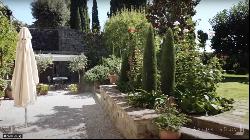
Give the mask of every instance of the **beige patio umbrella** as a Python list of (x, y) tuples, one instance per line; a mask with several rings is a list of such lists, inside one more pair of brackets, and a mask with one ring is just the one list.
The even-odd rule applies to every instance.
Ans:
[(12, 92), (14, 100), (14, 105), (17, 107), (24, 107), (25, 109), (25, 124), (27, 128), (27, 105), (29, 104), (33, 104), (36, 99), (37, 95), (36, 94), (36, 86), (39, 82), (39, 80), (37, 66), (33, 50), (31, 41), (32, 37), (28, 28), (24, 27), (22, 27), (19, 33), (19, 39), (17, 44), (16, 53), (15, 65), (14, 72), (12, 77), (11, 85), (13, 89)]

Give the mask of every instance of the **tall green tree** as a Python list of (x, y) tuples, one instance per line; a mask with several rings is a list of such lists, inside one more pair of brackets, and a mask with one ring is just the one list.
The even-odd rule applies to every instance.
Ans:
[(129, 57), (128, 53), (123, 53), (121, 68), (121, 70), (118, 83), (118, 87), (122, 88), (119, 90), (124, 91), (125, 91), (127, 86), (128, 86), (129, 78), (128, 74), (129, 70)]
[(84, 16), (86, 20), (85, 31), (85, 32), (89, 32), (87, 33), (91, 32), (90, 23), (90, 18), (88, 12), (88, 7), (85, 8)]
[(92, 32), (94, 33), (95, 32), (99, 33), (100, 31), (100, 25), (98, 15), (98, 10), (97, 1), (95, 0), (93, 0), (92, 15)]
[[(11, 27), (10, 21), (8, 20), (8, 16), (4, 15), (0, 10), (0, 48), (0, 79), (4, 79), (6, 75), (6, 74), (11, 75), (12, 69), (14, 64), (15, 52), (16, 45), (17, 41), (17, 33), (15, 29), (12, 25)], [(1, 6), (0, 4), (0, 8), (1, 10)]]
[(80, 14), (81, 20), (80, 18), (81, 22), (81, 30), (84, 32), (90, 32), (90, 20), (88, 12), (87, 1), (88, 0), (76, 0), (78, 1), (79, 11), (80, 9)]
[(215, 34), (211, 41), (212, 49), (214, 49), (216, 54), (222, 58), (224, 57), (226, 62), (226, 63), (223, 67), (224, 69), (229, 70), (235, 70), (239, 72), (243, 69), (248, 72), (249, 63), (248, 59), (249, 55), (249, 41), (248, 43), (249, 37), (248, 38), (249, 30), (249, 0), (245, 0), (240, 2), (236, 5), (231, 8), (232, 9), (226, 10), (226, 9), (218, 13), (214, 18), (210, 20), (210, 24), (212, 25), (213, 30)]
[(206, 46), (206, 42), (208, 39), (208, 34), (202, 31), (203, 30), (198, 30), (197, 33), (198, 35), (199, 47), (203, 49), (205, 53), (206, 50), (205, 47)]
[(35, 26), (40, 27), (55, 27), (64, 26), (69, 19), (69, 11), (65, 2), (66, 1), (58, 0), (36, 0), (31, 3), (32, 9), (32, 13), (33, 17), (37, 20), (34, 23)]
[(80, 30), (81, 28), (81, 21), (78, 5), (78, 1), (76, 0), (71, 0), (70, 9), (70, 26), (73, 30), (74, 29)]
[(71, 13), (70, 20), (70, 27), (74, 29), (80, 30), (84, 32), (90, 32), (90, 21), (88, 13), (87, 0), (71, 0), (71, 4), (70, 9)]
[(109, 16), (111, 16), (117, 13), (118, 12), (119, 12), (124, 8), (131, 10), (131, 8), (138, 9), (142, 8), (146, 6), (147, 0), (111, 0), (110, 3), (110, 11)]
[(164, 94), (168, 95), (173, 96), (175, 87), (175, 65), (176, 67), (175, 54), (176, 53), (175, 51), (174, 42), (173, 33), (171, 28), (169, 28), (164, 39), (163, 43), (161, 61), (161, 89)]
[[(192, 16), (194, 16), (196, 12), (195, 10), (195, 6), (201, 1), (199, 0), (153, 0), (152, 4), (150, 4), (150, 5), (147, 12), (148, 12), (147, 18), (152, 24), (154, 28), (156, 28), (161, 35), (165, 35), (166, 32), (169, 27), (173, 29), (177, 21), (181, 30), (188, 29), (191, 31), (189, 32), (194, 32), (192, 28), (194, 26), (192, 20)], [(182, 37), (183, 33), (181, 31), (179, 35), (181, 35)]]
[(208, 34), (202, 31), (203, 30), (198, 30), (197, 33), (198, 40), (199, 42), (198, 46), (202, 49), (203, 49), (203, 55), (202, 60), (204, 64), (206, 64), (209, 56), (208, 57), (208, 53), (206, 51), (206, 43), (208, 39)]
[(149, 92), (158, 90), (157, 89), (156, 79), (157, 77), (157, 71), (156, 54), (154, 40), (154, 31), (151, 25), (149, 27), (149, 32), (148, 30), (146, 45), (144, 51), (143, 59), (143, 63), (142, 82), (143, 89)]

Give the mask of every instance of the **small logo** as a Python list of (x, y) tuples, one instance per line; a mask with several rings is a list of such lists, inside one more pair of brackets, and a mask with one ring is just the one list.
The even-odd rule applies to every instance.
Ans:
[(240, 136), (244, 135), (244, 128), (242, 128), (241, 124), (240, 127), (240, 131), (235, 133), (234, 135)]
[(12, 138), (10, 139), (17, 138), (23, 138), (23, 135), (21, 134), (3, 134), (3, 138), (7, 139), (8, 138)]

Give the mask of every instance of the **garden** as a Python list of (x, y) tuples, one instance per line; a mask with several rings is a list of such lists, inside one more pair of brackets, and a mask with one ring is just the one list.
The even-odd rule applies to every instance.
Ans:
[[(230, 15), (233, 23), (228, 23), (221, 18), (225, 18), (227, 10), (219, 13), (210, 21), (216, 34), (211, 40), (212, 45), (215, 50), (213, 53), (207, 53), (205, 49), (205, 44), (208, 39), (208, 35), (201, 30), (196, 32), (195, 28), (197, 23), (191, 19), (196, 13), (194, 7), (199, 4), (200, 0), (188, 1), (154, 0), (152, 4), (136, 3), (136, 7), (116, 7), (110, 11), (109, 18), (104, 26), (103, 32), (100, 31), (99, 21), (92, 25), (93, 29), (91, 31), (87, 22), (83, 25), (79, 23), (89, 18), (86, 12), (77, 16), (73, 14), (73, 9), (77, 7), (72, 1), (68, 16), (68, 21), (55, 21), (55, 24), (51, 25), (47, 22), (39, 18), (33, 26), (42, 27), (55, 26), (60, 23), (87, 34), (86, 43), (89, 51), (84, 54), (71, 58), (66, 66), (73, 73), (78, 74), (78, 82), (67, 85), (66, 89), (71, 94), (77, 94), (85, 92), (87, 86), (94, 87), (93, 92), (99, 92), (100, 85), (116, 85), (115, 89), (126, 95), (125, 101), (135, 108), (154, 110), (159, 116), (152, 121), (161, 131), (159, 137), (162, 138), (167, 135), (162, 132), (167, 131), (171, 138), (180, 138), (180, 129), (191, 122), (190, 116), (210, 116), (217, 115), (232, 110), (235, 102), (248, 100), (249, 96), (249, 77), (248, 64), (244, 63), (241, 57), (249, 54), (247, 46), (241, 45), (239, 50), (233, 48), (232, 52), (224, 46), (217, 45), (225, 43), (229, 46), (233, 44), (245, 44), (244, 39), (241, 43), (232, 41), (224, 42), (220, 41), (228, 31), (223, 30), (221, 26), (229, 25), (233, 28), (235, 24), (240, 23), (240, 21), (234, 17), (245, 16), (247, 10), (248, 0), (241, 2), (237, 5), (231, 8)], [(0, 30), (1, 59), (0, 82), (0, 97), (6, 96), (4, 90), (8, 85), (5, 79), (11, 77), (14, 59), (17, 32), (19, 27), (12, 28), (8, 22), (7, 14), (0, 12), (0, 24), (2, 28)], [(45, 72), (53, 63), (52, 58), (44, 58), (41, 56), (36, 58), (39, 74)], [(46, 83), (40, 83), (37, 87), (37, 95), (47, 95), (49, 90), (53, 90), (53, 86)], [(244, 15), (237, 15), (237, 8), (243, 11)], [(243, 117), (249, 120), (249, 113)], [(34, 11), (36, 6), (33, 2)], [(40, 14), (33, 12), (37, 16)], [(204, 49), (203, 53), (199, 49)], [(224, 22), (223, 25), (220, 20)]]

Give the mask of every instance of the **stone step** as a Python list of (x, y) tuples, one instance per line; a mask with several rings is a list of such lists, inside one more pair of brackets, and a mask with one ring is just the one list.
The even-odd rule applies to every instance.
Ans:
[(197, 130), (185, 127), (182, 127), (180, 131), (181, 131), (181, 139), (230, 139), (225, 137), (224, 137), (213, 134), (210, 133)]
[(213, 134), (229, 138), (238, 139), (248, 139), (249, 137), (249, 125), (245, 124), (238, 123), (234, 123), (227, 120), (220, 119), (213, 117), (207, 117), (201, 116), (203, 117), (191, 117), (192, 121), (193, 122), (189, 124), (185, 127), (202, 131), (206, 131)]

